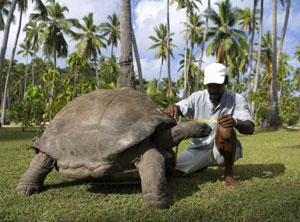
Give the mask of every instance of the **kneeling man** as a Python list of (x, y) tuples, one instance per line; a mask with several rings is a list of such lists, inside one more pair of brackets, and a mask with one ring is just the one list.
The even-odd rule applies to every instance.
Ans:
[(170, 117), (175, 118), (180, 115), (208, 123), (213, 129), (210, 135), (204, 138), (194, 138), (187, 150), (182, 153), (178, 156), (176, 169), (178, 174), (189, 174), (208, 167), (209, 166), (225, 166), (224, 174), (226, 185), (233, 186), (239, 185), (238, 181), (233, 178), (233, 165), (236, 160), (242, 157), (242, 147), (236, 136), (235, 129), (244, 134), (252, 134), (254, 131), (254, 121), (249, 112), (248, 105), (242, 95), (224, 88), (228, 82), (228, 77), (225, 66), (219, 63), (214, 63), (207, 66), (204, 73), (204, 84), (208, 89), (201, 91), (197, 91), (187, 98), (173, 105), (168, 106), (164, 112)]

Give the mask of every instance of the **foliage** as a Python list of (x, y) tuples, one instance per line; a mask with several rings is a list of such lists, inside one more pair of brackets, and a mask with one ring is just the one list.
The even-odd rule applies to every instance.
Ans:
[[(157, 80), (153, 80), (148, 82), (146, 85), (146, 94), (156, 103), (157, 103), (161, 110), (164, 110), (168, 105), (173, 104), (179, 101), (179, 99), (177, 96), (171, 97), (169, 97), (167, 93), (168, 89), (167, 79), (163, 80), (165, 81), (162, 81), (166, 83), (161, 85), (165, 88), (161, 91), (157, 91), (157, 84), (158, 84)], [(179, 91), (175, 89), (173, 92), (175, 96), (176, 91)]]
[(264, 121), (268, 121), (268, 119), (267, 119), (270, 115), (271, 111), (271, 107), (269, 101), (269, 89), (268, 85), (262, 85), (257, 92), (251, 92), (250, 94), (250, 98), (255, 104), (256, 108), (255, 121), (257, 126), (261, 126), (262, 125)]
[(281, 119), (283, 123), (285, 123), (289, 125), (295, 125), (298, 121), (299, 117), (298, 108), (298, 98), (292, 95), (293, 91), (293, 87), (291, 81), (289, 80), (287, 80), (282, 83), (283, 84), (280, 101), (280, 119)]

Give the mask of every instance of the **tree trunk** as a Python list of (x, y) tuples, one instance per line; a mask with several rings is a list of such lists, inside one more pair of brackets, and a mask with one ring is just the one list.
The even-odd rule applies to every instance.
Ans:
[(277, 71), (279, 68), (280, 56), (283, 48), (284, 40), (287, 28), (289, 18), (290, 10), (291, 0), (287, 0), (286, 11), (285, 18), (282, 30), (281, 35), (280, 41), (277, 54)]
[[(251, 87), (251, 82), (252, 64), (252, 59), (253, 47), (253, 43), (255, 31), (255, 20), (256, 10), (257, 0), (255, 0), (253, 1), (252, 22), (252, 28), (253, 28), (251, 33), (251, 37), (249, 43), (250, 47), (249, 52), (249, 56), (248, 73), (248, 78), (247, 82), (248, 94), (249, 95), (250, 95)], [(251, 100), (249, 99), (249, 106), (251, 110)], [(249, 98), (250, 98), (249, 96), (248, 97)]]
[(5, 84), (2, 103), (2, 108), (1, 123), (2, 125), (6, 124), (6, 116), (7, 98), (7, 94), (9, 82), (10, 75), (11, 73), (14, 60), (16, 50), (20, 33), (21, 28), (22, 24), (22, 17), (23, 13), (21, 9), (20, 12), (19, 23), (16, 37), (13, 50), (12, 51), (11, 57), (7, 74)]
[(6, 51), (8, 40), (10, 28), (11, 23), (13, 15), (17, 2), (17, 0), (12, 0), (11, 5), (11, 7), (8, 15), (7, 18), (5, 25), (4, 33), (3, 36), (3, 40), (0, 55), (0, 89), (2, 89), (1, 84), (2, 77), (2, 73), (4, 62)]
[(133, 89), (133, 69), (132, 48), (132, 36), (131, 29), (132, 31), (131, 11), (131, 7), (130, 0), (122, 0), (120, 1), (121, 27), (121, 54), (120, 61), (121, 71), (121, 75), (119, 83), (119, 87), (132, 87)]
[(272, 11), (272, 111), (270, 123), (270, 126), (274, 129), (278, 128), (280, 125), (279, 109), (278, 105), (277, 84), (277, 57), (276, 59), (277, 53), (277, 0), (273, 0)]
[[(31, 71), (32, 75), (32, 84), (34, 87), (35, 81), (35, 69), (34, 64), (34, 60), (33, 58), (31, 62), (32, 62), (31, 66), (32, 64), (32, 71), (31, 69), (32, 73)], [(35, 56), (34, 57), (35, 59)]]
[[(256, 66), (255, 81), (253, 91), (254, 93), (258, 91), (259, 81), (260, 74), (261, 58), (262, 41), (263, 27), (263, 23), (264, 5), (264, 0), (261, 0), (260, 14), (260, 18), (259, 35), (259, 39), (258, 52), (258, 56)], [(254, 116), (255, 114), (255, 105), (252, 101), (251, 110), (251, 115)]]
[(161, 63), (159, 75), (157, 83), (157, 87), (156, 92), (158, 92), (160, 87), (161, 76), (163, 64), (163, 56), (161, 59)]
[[(184, 85), (183, 98), (186, 98), (187, 96), (188, 79), (187, 66), (187, 52), (189, 36), (188, 33), (188, 25), (186, 28), (186, 34), (185, 38), (186, 38), (185, 44), (184, 61)], [(188, 24), (189, 12), (189, 7), (187, 7), (186, 16), (186, 24)]]
[(197, 71), (194, 84), (194, 92), (198, 91), (199, 89), (199, 83), (201, 71), (202, 66), (202, 62), (204, 54), (204, 49), (207, 36), (208, 30), (208, 24), (210, 9), (210, 0), (208, 0), (208, 6), (206, 15), (205, 28), (202, 44), (201, 42), (201, 52), (198, 65)]
[[(191, 42), (190, 48), (191, 46), (190, 52), (188, 56), (187, 65), (187, 72), (186, 70), (188, 79), (189, 80), (190, 78), (190, 65), (192, 61), (193, 50), (194, 48), (194, 43), (192, 37), (194, 33), (192, 31), (191, 33), (191, 40), (190, 44)], [(192, 90), (191, 91), (191, 86), (189, 81), (188, 80), (187, 82), (187, 96), (189, 96), (190, 95)]]
[(27, 79), (28, 65), (28, 56), (26, 56), (26, 63), (24, 77), (24, 91), (23, 97), (24, 99), (25, 95), (27, 88)]
[(134, 51), (134, 53), (136, 61), (138, 74), (139, 78), (139, 91), (142, 92), (143, 92), (144, 88), (143, 81), (143, 77), (142, 70), (138, 48), (133, 27), (132, 28), (132, 43)]
[(94, 56), (94, 60), (95, 72), (97, 84), (96, 84), (99, 89), (99, 77), (97, 67), (97, 58), (98, 57)]
[(173, 97), (172, 83), (171, 72), (170, 55), (170, 27), (169, 10), (169, 0), (167, 0), (167, 69), (168, 79), (168, 83), (169, 97)]
[(112, 42), (111, 51), (111, 58), (113, 55), (113, 48), (114, 46)]
[(56, 62), (57, 58), (56, 57), (56, 49), (54, 49), (53, 57), (54, 61), (53, 59), (54, 63), (54, 68), (55, 70), (57, 65)]

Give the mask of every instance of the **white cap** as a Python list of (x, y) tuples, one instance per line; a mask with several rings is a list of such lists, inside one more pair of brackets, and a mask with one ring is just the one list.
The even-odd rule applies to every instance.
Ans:
[(223, 64), (219, 63), (213, 63), (209, 65), (205, 68), (204, 75), (204, 85), (206, 85), (212, 83), (219, 84), (223, 84), (225, 79), (226, 73), (226, 68)]

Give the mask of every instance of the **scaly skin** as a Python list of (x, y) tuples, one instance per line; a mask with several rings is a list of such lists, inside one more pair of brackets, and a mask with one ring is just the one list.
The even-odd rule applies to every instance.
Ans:
[(29, 195), (39, 192), (43, 189), (43, 184), (46, 177), (51, 171), (53, 168), (55, 164), (55, 160), (53, 159), (48, 155), (41, 152), (39, 152), (32, 160), (28, 169), (21, 178), (16, 188), (16, 191), (18, 194)]

